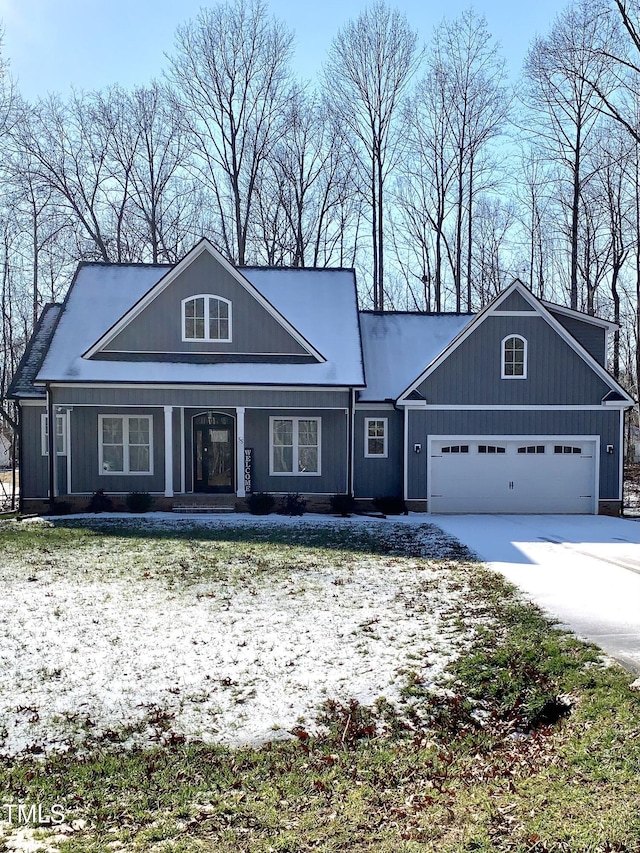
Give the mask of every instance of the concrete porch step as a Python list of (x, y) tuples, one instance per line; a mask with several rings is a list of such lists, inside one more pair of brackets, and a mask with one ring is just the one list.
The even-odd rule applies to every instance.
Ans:
[(185, 514), (200, 513), (231, 513), (235, 512), (235, 506), (231, 505), (211, 504), (175, 504), (172, 508), (172, 512)]

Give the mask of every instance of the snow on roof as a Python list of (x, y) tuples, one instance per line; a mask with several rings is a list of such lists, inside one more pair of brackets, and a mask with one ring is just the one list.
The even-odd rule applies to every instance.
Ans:
[(51, 303), (44, 307), (32, 336), (14, 376), (8, 391), (8, 396), (27, 397), (33, 397), (37, 398), (45, 396), (44, 389), (34, 386), (33, 382), (41, 366), (52, 337), (62, 305)]
[(359, 395), (359, 401), (383, 401), (397, 398), (407, 387), (459, 333), (473, 319), (473, 315), (441, 315), (390, 313), (386, 314), (362, 312), (360, 318), (367, 386)]
[(327, 359), (325, 363), (281, 364), (265, 363), (201, 363), (137, 361), (112, 361), (81, 358), (83, 354), (171, 268), (166, 266), (83, 264), (79, 269), (64, 306), (51, 346), (37, 377), (41, 381), (173, 383), (207, 384), (258, 384), (334, 386), (362, 385), (364, 381), (359, 335), (354, 272), (347, 270), (248, 268), (240, 270), (290, 323)]

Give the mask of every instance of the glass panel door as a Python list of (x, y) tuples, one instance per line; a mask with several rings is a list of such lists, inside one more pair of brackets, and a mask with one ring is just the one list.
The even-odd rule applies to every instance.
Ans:
[(207, 413), (194, 418), (194, 433), (193, 437), (194, 457), (194, 492), (234, 492), (234, 425), (232, 416), (215, 413)]

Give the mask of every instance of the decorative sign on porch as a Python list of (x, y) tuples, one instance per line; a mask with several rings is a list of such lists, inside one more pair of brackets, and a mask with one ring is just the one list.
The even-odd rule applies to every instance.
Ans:
[(244, 489), (246, 494), (252, 494), (252, 480), (253, 458), (253, 448), (244, 448)]

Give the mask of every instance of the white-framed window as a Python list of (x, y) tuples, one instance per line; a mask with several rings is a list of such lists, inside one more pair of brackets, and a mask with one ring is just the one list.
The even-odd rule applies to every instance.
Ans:
[(232, 305), (230, 301), (220, 296), (204, 294), (200, 294), (182, 300), (182, 341), (201, 341), (232, 342)]
[(527, 379), (527, 340), (522, 336), (515, 334), (511, 334), (504, 338), (501, 343), (501, 378), (506, 379)]
[(365, 450), (364, 454), (366, 458), (387, 458), (388, 454), (388, 418), (365, 418), (364, 426), (365, 432)]
[(321, 419), (312, 417), (270, 417), (270, 475), (291, 475), (316, 476), (321, 474)]
[[(56, 432), (55, 437), (56, 455), (60, 456), (67, 455), (67, 418), (66, 414), (55, 414)], [(46, 413), (41, 415), (41, 451), (43, 456), (48, 456), (49, 450), (48, 423), (48, 416)]]
[(127, 475), (148, 475), (153, 473), (153, 420), (151, 416), (131, 415), (98, 415), (99, 449), (99, 474), (104, 475), (122, 474)]

